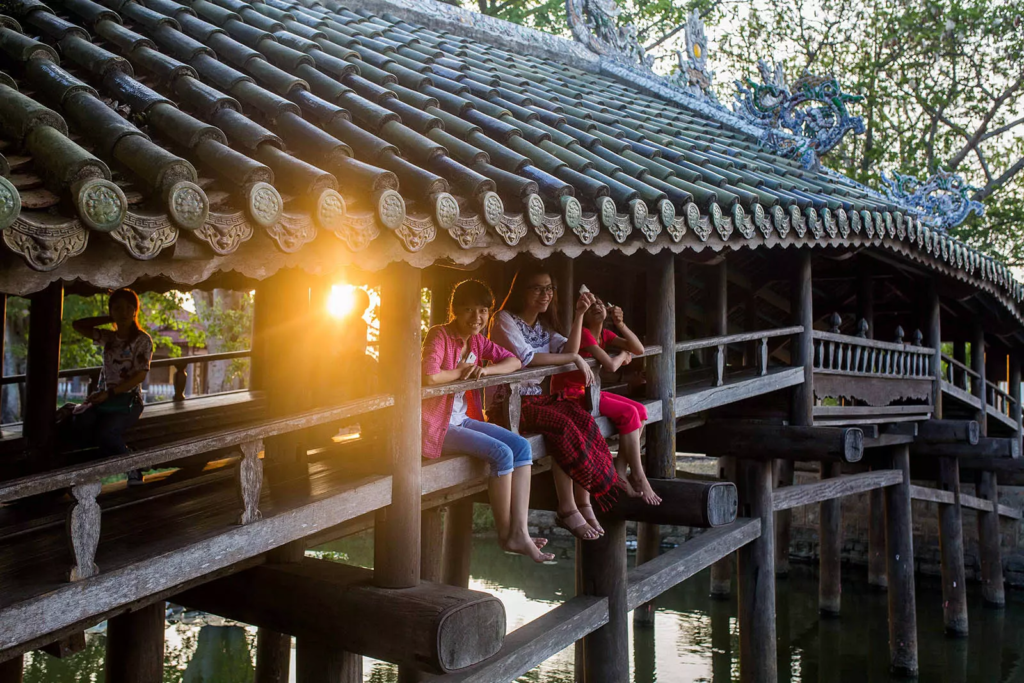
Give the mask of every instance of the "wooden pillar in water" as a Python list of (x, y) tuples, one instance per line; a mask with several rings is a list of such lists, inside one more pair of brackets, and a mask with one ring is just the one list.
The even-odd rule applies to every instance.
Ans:
[(761, 519), (761, 536), (737, 551), (737, 581), (740, 654), (740, 683), (777, 683), (776, 620), (775, 608), (774, 529), (772, 499), (772, 466), (770, 460), (756, 460), (740, 459), (737, 464), (737, 484), (740, 506), (740, 516)]
[(315, 642), (298, 638), (296, 645), (296, 683), (361, 683), (363, 679), (363, 657)]
[(374, 553), (374, 577), (376, 585), (387, 588), (405, 588), (417, 585), (420, 579), (421, 467), (421, 392), (420, 347), (421, 304), (420, 271), (405, 263), (395, 263), (386, 270), (382, 286), (380, 336), (382, 385), (394, 394), (395, 402), (391, 414), (392, 425), (388, 440), (388, 453), (392, 478), (392, 503), (376, 513)]
[(901, 483), (885, 488), (886, 544), (890, 657), (891, 670), (900, 675), (916, 676), (918, 671), (916, 608), (914, 576), (913, 527), (911, 510), (909, 445), (901, 445), (891, 448), (893, 469), (902, 470), (904, 477)]
[[(841, 497), (819, 503), (819, 610), (823, 615), (836, 616), (840, 613), (841, 603), (841, 569), (842, 523)], [(819, 462), (821, 480), (841, 476), (842, 469), (840, 462)]]
[(0, 683), (22, 683), (23, 679), (23, 656), (19, 655), (10, 659), (0, 663)]
[(54, 420), (57, 408), (58, 380), (60, 357), (63, 288), (61, 282), (56, 282), (31, 297), (29, 315), (29, 335), (27, 359), (27, 379), (25, 399), (23, 410), (23, 432), (27, 449), (39, 464), (49, 467), (56, 465)]
[(583, 683), (621, 683), (629, 679), (628, 614), (626, 600), (627, 583), (626, 522), (621, 519), (601, 520), (607, 533), (599, 539), (578, 544), (581, 582), (580, 593), (608, 598), (609, 619), (608, 623), (585, 637), (583, 641)]
[[(1000, 543), (1000, 526), (998, 510), (998, 493), (997, 474), (992, 471), (980, 471), (977, 476), (977, 496), (993, 502), (993, 512), (977, 511), (980, 562), (983, 599), (987, 605), (1001, 607), (1005, 605), (1005, 596)], [(982, 376), (978, 383), (981, 389), (981, 406), (976, 417), (982, 436), (988, 436), (986, 402), (988, 397), (986, 387), (986, 372), (984, 330), (980, 324), (976, 324), (972, 340), (972, 368)]]
[[(708, 310), (711, 326), (711, 336), (726, 336), (728, 332), (728, 277), (727, 262), (724, 257), (717, 265), (712, 266), (707, 288), (712, 303)], [(731, 595), (734, 556), (727, 556), (712, 565), (710, 592), (712, 598), (723, 599)], [(719, 476), (735, 481), (736, 463), (732, 456), (720, 456), (718, 460)], [(728, 352), (726, 347), (722, 347), (716, 351), (715, 362), (726, 364), (726, 358), (719, 358), (717, 354)]]
[[(662, 345), (663, 353), (647, 360), (647, 397), (660, 401), (663, 419), (646, 427), (646, 442), (645, 465), (647, 476), (654, 478), (675, 478), (676, 434), (675, 430), (674, 407), (676, 384), (676, 308), (674, 255), (664, 249), (661, 253), (651, 256), (651, 263), (647, 275), (647, 343)], [(636, 564), (641, 564), (657, 556), (660, 548), (660, 525), (639, 522), (637, 529), (638, 542)], [(653, 624), (655, 605), (652, 600), (633, 611), (635, 624)]]
[(443, 521), (443, 510), (440, 506), (421, 511), (421, 555), (420, 576), (421, 580), (437, 583), (442, 583), (444, 519)]
[(163, 683), (163, 671), (165, 614), (165, 603), (161, 601), (109, 619), (107, 623), (105, 671), (105, 683)]
[[(959, 465), (956, 458), (942, 457), (939, 461), (939, 488), (953, 492), (955, 497), (954, 504), (938, 504), (944, 624), (947, 635), (966, 636), (968, 632), (968, 620), (966, 595)], [(929, 326), (928, 342), (935, 351), (933, 358), (933, 370), (934, 374), (933, 391), (934, 418), (939, 419), (943, 417), (941, 383), (941, 311), (938, 293), (932, 284), (929, 290), (928, 313)], [(972, 343), (972, 358), (979, 359), (982, 376), (984, 375), (984, 355), (976, 352), (976, 347)], [(984, 409), (979, 424), (981, 434), (985, 434)]]
[[(872, 489), (869, 493), (868, 566), (868, 584), (876, 589), (885, 590), (887, 583), (885, 556), (885, 536), (884, 493), (883, 489)], [(865, 334), (868, 339), (874, 339), (874, 284), (872, 276), (872, 261), (868, 259), (860, 259), (859, 265), (857, 304), (857, 318), (855, 322), (859, 333), (860, 320), (868, 324)]]

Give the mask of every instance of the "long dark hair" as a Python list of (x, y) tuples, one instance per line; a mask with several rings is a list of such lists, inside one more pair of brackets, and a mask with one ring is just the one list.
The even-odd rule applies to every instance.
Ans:
[[(545, 275), (550, 277), (554, 286), (555, 279), (550, 269), (541, 262), (526, 264), (516, 272), (508, 293), (499, 310), (506, 310), (520, 316), (525, 307), (527, 288), (534, 278)], [(560, 328), (558, 310), (558, 294), (557, 289), (553, 292), (551, 301), (546, 311), (539, 314), (538, 318), (544, 328), (565, 334)]]
[(133, 306), (135, 311), (134, 315), (132, 319), (133, 327), (129, 334), (129, 338), (133, 338), (143, 331), (138, 319), (141, 308), (140, 300), (136, 292), (128, 288), (122, 288), (114, 291), (110, 294), (108, 302), (108, 311), (117, 301), (123, 301)]

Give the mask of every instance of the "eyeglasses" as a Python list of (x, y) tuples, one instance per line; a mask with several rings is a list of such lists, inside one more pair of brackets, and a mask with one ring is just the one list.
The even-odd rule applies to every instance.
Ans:
[(544, 286), (536, 285), (525, 288), (530, 292), (536, 295), (550, 294), (554, 294), (557, 290), (557, 286), (553, 284)]

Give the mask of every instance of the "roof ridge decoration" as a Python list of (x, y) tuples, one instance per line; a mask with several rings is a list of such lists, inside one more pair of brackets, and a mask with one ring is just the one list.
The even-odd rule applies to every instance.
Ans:
[(891, 177), (881, 171), (882, 191), (887, 198), (904, 205), (924, 225), (934, 230), (943, 232), (962, 223), (973, 212), (979, 216), (984, 216), (985, 208), (981, 202), (971, 199), (968, 194), (979, 189), (968, 184), (961, 175), (947, 171), (939, 170), (923, 182), (914, 176), (891, 172)]
[(566, 0), (567, 21), (575, 39), (596, 54), (651, 73), (653, 58), (645, 53), (643, 46), (639, 43), (635, 26), (631, 23), (620, 26), (618, 21), (621, 11), (615, 0)]
[[(817, 158), (822, 157), (835, 147), (849, 131), (862, 135), (866, 129), (862, 117), (850, 115), (847, 105), (861, 101), (864, 96), (845, 93), (834, 75), (820, 76), (811, 74), (808, 70), (790, 86), (787, 82), (782, 61), (776, 61), (772, 69), (763, 58), (756, 63), (763, 82), (757, 83), (748, 78), (736, 82), (734, 110), (740, 115), (756, 124), (775, 129), (783, 128), (798, 136), (809, 139)], [(818, 103), (818, 106), (804, 107), (809, 103)]]
[(688, 16), (684, 31), (686, 54), (677, 49), (678, 70), (669, 78), (676, 86), (694, 96), (719, 104), (719, 100), (712, 89), (715, 73), (708, 68), (708, 51), (704, 24), (699, 11), (695, 8)]

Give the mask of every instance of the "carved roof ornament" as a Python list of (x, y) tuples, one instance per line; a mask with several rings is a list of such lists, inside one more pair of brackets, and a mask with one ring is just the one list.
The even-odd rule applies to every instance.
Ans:
[(688, 17), (684, 31), (686, 53), (677, 50), (678, 71), (670, 77), (675, 85), (692, 95), (715, 103), (719, 102), (712, 88), (715, 73), (708, 68), (708, 51), (704, 24), (699, 11), (694, 9)]
[(918, 218), (921, 224), (933, 230), (945, 231), (960, 224), (973, 212), (979, 216), (984, 216), (985, 207), (981, 202), (970, 199), (969, 194), (979, 189), (967, 184), (960, 175), (940, 170), (923, 182), (913, 176), (892, 172), (890, 178), (882, 171), (881, 178), (883, 184), (882, 191), (887, 198), (908, 207), (910, 213)]
[(865, 127), (862, 117), (850, 115), (847, 105), (861, 101), (864, 97), (845, 93), (834, 76), (817, 76), (806, 72), (791, 85), (787, 83), (782, 62), (775, 62), (773, 69), (762, 59), (757, 64), (762, 82), (756, 83), (749, 79), (736, 82), (735, 111), (752, 122), (770, 128), (781, 128), (809, 140), (816, 157), (824, 156), (840, 142), (847, 132), (864, 133)]
[(621, 11), (614, 0), (566, 0), (566, 7), (568, 24), (576, 40), (582, 43), (595, 53), (604, 57), (650, 72), (653, 59), (645, 54), (644, 48), (639, 43), (635, 26), (631, 24), (619, 25), (618, 21)]

